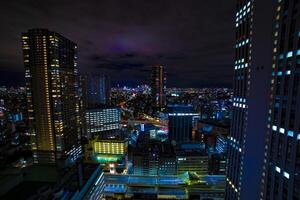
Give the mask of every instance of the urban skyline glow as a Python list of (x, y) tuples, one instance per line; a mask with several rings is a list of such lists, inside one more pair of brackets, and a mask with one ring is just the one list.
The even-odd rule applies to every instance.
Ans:
[(249, 200), (300, 200), (300, 0), (277, 0), (273, 1), (251, 0), (185, 1), (175, 0), (153, 1), (107, 1), (103, 0), (79, 1), (20, 1), (13, 0), (0, 3), (0, 16), (3, 20), (0, 37), (0, 199), (112, 200), (156, 199)]

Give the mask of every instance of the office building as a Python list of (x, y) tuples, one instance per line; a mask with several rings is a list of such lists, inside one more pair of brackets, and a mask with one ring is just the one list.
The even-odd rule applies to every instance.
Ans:
[(108, 138), (104, 138), (100, 139), (97, 139), (89, 140), (89, 144), (85, 145), (85, 149), (84, 154), (85, 162), (92, 163), (96, 163), (100, 164), (103, 171), (111, 174), (120, 173), (120, 174), (124, 173), (127, 168), (127, 161), (128, 159), (127, 154), (128, 148), (128, 144), (127, 140), (119, 138), (112, 139)]
[(136, 175), (158, 175), (159, 167), (159, 151), (156, 145), (149, 141), (151, 143), (147, 145), (148, 146), (144, 145), (144, 149), (138, 148), (133, 151), (133, 156), (132, 154), (133, 160), (133, 173)]
[(299, 107), (300, 99), (299, 95), (300, 91), (300, 14), (300, 2), (296, 0), (276, 0), (274, 4), (275, 12), (273, 22), (273, 48), (271, 80), (271, 85), (267, 126), (268, 128), (266, 140), (264, 166), (263, 164), (262, 180), (261, 185), (262, 187), (260, 199), (300, 199), (300, 136), (299, 132), (300, 118), (300, 109)]
[(152, 105), (154, 107), (155, 111), (160, 111), (165, 108), (166, 102), (166, 75), (165, 66), (160, 65), (156, 65), (152, 67), (151, 85)]
[(95, 141), (93, 145), (94, 145), (94, 153), (101, 154), (111, 154), (122, 155), (126, 153), (126, 144), (125, 140), (98, 140), (96, 141)]
[(172, 145), (168, 142), (162, 142), (155, 139), (151, 139), (150, 134), (143, 133), (139, 135), (136, 147), (132, 150), (133, 172), (136, 175), (176, 175), (176, 163), (174, 151)]
[(150, 153), (144, 152), (134, 152), (133, 157), (133, 174), (138, 175), (143, 175), (147, 176), (148, 175), (152, 176), (157, 175), (161, 176), (172, 175), (176, 175), (176, 160), (175, 155), (164, 155), (160, 151), (160, 153), (155, 155)]
[(128, 149), (127, 141), (123, 139), (94, 139), (89, 141), (88, 145), (86, 145), (85, 150), (85, 159), (88, 161), (94, 161), (100, 163), (116, 163), (120, 161), (124, 158), (127, 153), (127, 147)]
[(102, 107), (87, 108), (86, 111), (85, 120), (86, 118), (86, 123), (87, 138), (91, 138), (92, 137), (108, 135), (109, 134), (118, 131), (120, 127), (121, 117), (121, 112), (120, 108), (116, 107), (100, 106)]
[[(242, 169), (243, 152), (243, 148), (245, 141), (245, 122), (247, 111), (247, 98), (248, 90), (250, 81), (248, 80), (249, 66), (251, 61), (250, 58), (251, 58), (250, 51), (252, 39), (253, 5), (253, 1), (244, 1), (238, 0), (236, 8), (236, 41), (234, 71), (234, 86), (232, 122), (231, 127), (230, 138), (232, 138), (233, 143), (229, 143), (228, 152), (228, 163), (226, 193), (226, 199), (231, 200), (240, 199), (240, 189)], [(246, 28), (241, 28), (245, 26)]]
[(73, 161), (81, 154), (81, 147), (79, 142), (80, 136), (80, 122), (79, 105), (77, 63), (77, 45), (73, 42), (59, 34), (45, 29), (32, 29), (27, 32), (22, 34), (22, 44), (25, 70), (26, 88), (28, 112), (30, 129), (31, 141), (34, 163), (43, 164), (56, 164), (58, 160)]
[(174, 144), (190, 141), (192, 141), (193, 118), (194, 117), (200, 115), (193, 111), (193, 107), (189, 105), (171, 105), (173, 106), (168, 106), (168, 111), (169, 125), (168, 123), (169, 131), (168, 136), (170, 141)]
[(111, 88), (110, 77), (106, 75), (99, 76), (93, 75), (89, 75), (91, 76), (87, 76), (87, 88), (86, 93), (87, 91), (87, 101), (88, 107), (93, 107), (97, 105), (105, 105), (110, 103), (110, 96)]

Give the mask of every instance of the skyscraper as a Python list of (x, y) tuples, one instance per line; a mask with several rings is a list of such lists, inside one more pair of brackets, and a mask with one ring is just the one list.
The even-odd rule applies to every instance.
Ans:
[(74, 161), (81, 152), (81, 147), (79, 142), (80, 136), (80, 123), (79, 104), (77, 66), (77, 45), (71, 41), (59, 34), (45, 29), (32, 29), (22, 34), (22, 44), (25, 69), (26, 89), (31, 140), (32, 149), (33, 151), (34, 163), (43, 164), (57, 164), (58, 160), (69, 161)]
[(90, 107), (101, 104), (108, 104), (110, 101), (110, 89), (111, 91), (110, 77), (106, 75), (100, 76), (92, 75), (94, 76), (88, 76), (87, 79), (87, 96), (88, 106)]
[(231, 127), (228, 145), (228, 152), (226, 186), (226, 200), (244, 199), (259, 199), (260, 185), (260, 180), (263, 160), (264, 146), (264, 139), (267, 129), (266, 130), (267, 114), (268, 110), (266, 105), (269, 97), (269, 92), (271, 64), (271, 51), (272, 21), (272, 3), (267, 1), (247, 0), (237, 0), (236, 7), (236, 18), (235, 25), (236, 29), (235, 40), (236, 38), (235, 49), (234, 80), (233, 109)]
[(300, 126), (300, 46), (300, 2), (297, 0), (277, 0), (275, 4), (273, 39), (272, 73), (268, 119), (267, 125), (268, 129), (266, 140), (264, 166), (263, 165), (261, 199), (300, 199), (300, 136), (299, 132)]
[(249, 1), (237, 0), (236, 9), (236, 41), (235, 52), (234, 75), (234, 81), (233, 86), (234, 90), (233, 99), (233, 108), (232, 119), (229, 144), (228, 147), (228, 162), (227, 173), (226, 182), (227, 180), (226, 189), (226, 200), (234, 200), (239, 199), (240, 195), (240, 187), (241, 181), (243, 153), (243, 149), (245, 141), (245, 122), (247, 111), (247, 103), (248, 81), (249, 79), (248, 74), (249, 70), (248, 69), (250, 61), (249, 59), (251, 56), (249, 50), (251, 42), (252, 32), (253, 10), (253, 1)]
[(161, 65), (156, 65), (152, 67), (151, 86), (152, 104), (152, 105), (156, 111), (162, 110), (165, 107), (166, 103), (166, 93), (165, 95), (166, 89), (166, 76), (165, 67)]

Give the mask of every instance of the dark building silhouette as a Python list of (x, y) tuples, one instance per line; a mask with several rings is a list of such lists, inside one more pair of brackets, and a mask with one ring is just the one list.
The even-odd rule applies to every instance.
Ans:
[(152, 103), (152, 107), (153, 105), (155, 111), (159, 111), (163, 109), (165, 107), (166, 103), (166, 93), (165, 95), (166, 89), (166, 75), (165, 66), (160, 65), (156, 65), (152, 67), (151, 86)]
[(110, 92), (111, 88), (110, 77), (106, 75), (99, 76), (95, 75), (89, 75), (91, 76), (87, 76), (87, 103), (89, 107), (94, 107), (92, 106), (103, 104), (101, 105), (108, 104), (109, 104), (110, 100)]
[(173, 106), (168, 106), (169, 130), (168, 136), (170, 141), (174, 144), (190, 141), (192, 140), (193, 119), (193, 117), (198, 116), (200, 115), (194, 112), (196, 111), (193, 111), (193, 107), (190, 105), (171, 105)]

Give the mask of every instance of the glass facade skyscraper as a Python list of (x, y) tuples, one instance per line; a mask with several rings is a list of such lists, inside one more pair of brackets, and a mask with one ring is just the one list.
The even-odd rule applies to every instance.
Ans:
[(240, 195), (241, 174), (242, 174), (244, 146), (246, 134), (245, 133), (246, 129), (247, 109), (247, 96), (250, 82), (249, 71), (249, 66), (251, 63), (251, 46), (252, 38), (253, 6), (253, 0), (238, 0), (236, 3), (235, 40), (236, 41), (235, 48), (234, 77), (233, 88), (234, 88), (233, 101), (233, 108), (231, 128), (228, 146), (228, 161), (226, 182), (227, 180), (226, 189), (226, 200), (232, 200), (239, 199)]
[(271, 2), (251, 0), (237, 0), (236, 5), (236, 15), (235, 26), (236, 30), (235, 39), (235, 49), (234, 80), (233, 85), (234, 89), (233, 100), (233, 109), (231, 126), (228, 144), (228, 149), (226, 187), (226, 199), (230, 200), (241, 199), (259, 199), (260, 179), (263, 161), (264, 145), (264, 140), (267, 129), (266, 127), (268, 110), (266, 105), (268, 101), (269, 84), (270, 80), (271, 50), (272, 12)]
[[(237, 22), (236, 26), (238, 30), (237, 36), (236, 53), (234, 89), (234, 106), (229, 149), (227, 175), (226, 199), (300, 199), (300, 179), (299, 175), (300, 165), (300, 143), (299, 126), (300, 122), (299, 109), (299, 94), (300, 74), (298, 68), (300, 64), (300, 39), (299, 14), (300, 2), (296, 0), (277, 0), (272, 2), (252, 1), (243, 1), (238, 1)], [(240, 63), (247, 60), (247, 69), (246, 74), (239, 74), (245, 67), (244, 63)], [(248, 4), (250, 8), (249, 22), (247, 20)], [(246, 34), (239, 35), (245, 31), (249, 30), (249, 38)], [(240, 38), (245, 38), (246, 42), (239, 42)], [(238, 97), (240, 93), (245, 93), (245, 97)], [(245, 82), (244, 87), (240, 88), (240, 85)], [(260, 142), (265, 139), (265, 143)]]

